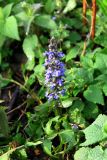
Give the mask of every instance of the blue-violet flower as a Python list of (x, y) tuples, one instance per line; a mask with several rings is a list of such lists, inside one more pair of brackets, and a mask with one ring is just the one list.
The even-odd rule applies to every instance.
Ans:
[(61, 60), (61, 58), (64, 57), (64, 53), (62, 52), (58, 52), (57, 49), (57, 44), (55, 39), (53, 38), (51, 38), (50, 43), (48, 47), (48, 52), (47, 50), (44, 54), (45, 58), (45, 63), (44, 65), (46, 70), (45, 75), (45, 84), (47, 88), (46, 96), (48, 100), (52, 100), (55, 99), (55, 100), (59, 99), (60, 95), (64, 95), (65, 93), (64, 85), (65, 67), (64, 63)]

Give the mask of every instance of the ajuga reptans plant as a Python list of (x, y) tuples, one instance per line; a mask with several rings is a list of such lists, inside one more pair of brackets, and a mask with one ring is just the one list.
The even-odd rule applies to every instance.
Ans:
[(64, 95), (65, 94), (64, 83), (65, 70), (65, 66), (63, 62), (61, 60), (64, 55), (64, 53), (63, 52), (59, 52), (57, 48), (57, 44), (56, 40), (52, 37), (49, 44), (48, 49), (49, 50), (44, 53), (45, 59), (45, 65), (44, 63), (46, 71), (45, 74), (45, 84), (47, 88), (46, 96), (48, 100), (55, 100), (59, 99), (60, 95)]

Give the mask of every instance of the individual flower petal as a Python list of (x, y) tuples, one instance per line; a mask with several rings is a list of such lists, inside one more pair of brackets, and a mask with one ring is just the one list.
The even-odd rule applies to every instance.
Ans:
[(58, 52), (58, 57), (62, 58), (63, 57), (66, 55), (62, 52)]

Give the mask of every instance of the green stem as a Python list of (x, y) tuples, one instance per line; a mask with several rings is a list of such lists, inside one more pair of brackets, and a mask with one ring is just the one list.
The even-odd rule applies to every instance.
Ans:
[(42, 104), (42, 102), (36, 94), (37, 93), (33, 94), (25, 87), (25, 86), (14, 80), (12, 79), (4, 78), (2, 79), (8, 81), (17, 85), (28, 93), (31, 94), (29, 95), (39, 103), (37, 104)]

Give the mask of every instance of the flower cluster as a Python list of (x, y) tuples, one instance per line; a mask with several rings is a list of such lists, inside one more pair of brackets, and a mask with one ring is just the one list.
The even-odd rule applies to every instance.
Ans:
[(64, 78), (65, 66), (63, 62), (61, 62), (61, 59), (64, 55), (64, 53), (60, 52), (57, 51), (57, 44), (55, 39), (53, 37), (50, 41), (49, 48), (49, 50), (44, 53), (45, 58), (46, 56), (45, 63), (45, 67), (46, 71), (45, 76), (45, 84), (47, 87), (46, 98), (47, 96), (48, 100), (56, 99), (60, 99), (59, 98), (60, 95), (64, 95), (65, 91), (65, 89), (63, 89), (64, 82)]

